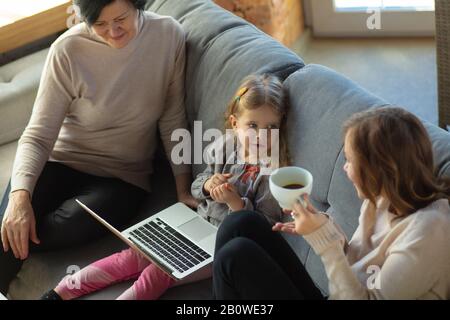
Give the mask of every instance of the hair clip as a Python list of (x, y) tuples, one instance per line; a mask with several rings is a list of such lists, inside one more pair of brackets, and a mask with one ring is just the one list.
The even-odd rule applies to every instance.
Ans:
[(250, 88), (244, 87), (242, 88), (238, 91), (236, 98), (235, 96), (235, 101), (239, 102), (241, 98), (249, 89)]

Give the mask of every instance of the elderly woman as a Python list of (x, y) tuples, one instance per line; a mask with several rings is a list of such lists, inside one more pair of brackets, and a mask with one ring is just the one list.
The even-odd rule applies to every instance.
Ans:
[[(174, 19), (143, 11), (146, 0), (74, 0), (84, 22), (67, 31), (52, 44), (48, 55), (31, 119), (19, 142), (9, 189), (6, 193), (0, 210), (2, 249), (0, 255), (0, 291), (6, 294), (10, 282), (19, 270), (23, 261), (31, 252), (65, 248), (89, 242), (101, 235), (104, 229), (75, 203), (76, 197), (102, 215), (106, 220), (117, 226), (125, 225), (136, 213), (141, 201), (150, 190), (150, 175), (152, 171), (152, 160), (158, 141), (158, 128), (168, 159), (175, 143), (170, 141), (173, 129), (186, 128), (184, 101), (185, 38), (181, 27)], [(190, 166), (171, 163), (179, 201), (193, 207), (197, 204), (190, 194)]]

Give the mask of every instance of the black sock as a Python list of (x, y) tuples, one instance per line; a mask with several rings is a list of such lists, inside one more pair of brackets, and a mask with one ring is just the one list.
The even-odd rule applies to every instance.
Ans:
[(62, 298), (52, 289), (45, 293), (40, 299), (41, 300), (62, 300)]

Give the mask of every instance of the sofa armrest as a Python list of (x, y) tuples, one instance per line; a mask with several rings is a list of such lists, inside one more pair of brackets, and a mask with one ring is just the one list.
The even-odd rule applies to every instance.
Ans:
[(39, 85), (40, 79), (48, 49), (46, 49), (0, 67), (0, 145), (16, 140), (20, 137), (29, 120)]

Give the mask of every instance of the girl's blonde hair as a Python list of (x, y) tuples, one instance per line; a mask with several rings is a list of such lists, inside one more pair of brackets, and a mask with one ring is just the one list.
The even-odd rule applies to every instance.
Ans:
[(225, 115), (225, 129), (232, 129), (232, 125), (230, 121), (230, 116), (233, 115), (238, 118), (242, 114), (244, 110), (254, 110), (264, 106), (270, 106), (275, 112), (281, 116), (279, 136), (279, 148), (280, 158), (279, 160), (280, 166), (287, 166), (291, 163), (287, 145), (286, 120), (289, 102), (287, 93), (280, 79), (274, 75), (266, 74), (261, 75), (251, 75), (245, 78), (229, 103)]
[(376, 205), (376, 197), (384, 195), (390, 203), (391, 209), (395, 213), (400, 216), (411, 214), (437, 200), (443, 198), (450, 198), (450, 180), (445, 178), (439, 179), (435, 170), (432, 145), (425, 128), (417, 117), (403, 109), (396, 107), (385, 107), (377, 109), (361, 112), (354, 115), (344, 124), (344, 139), (347, 135), (349, 144), (355, 156), (355, 160), (352, 164), (360, 180), (360, 187), (365, 197), (369, 199), (372, 205)]

